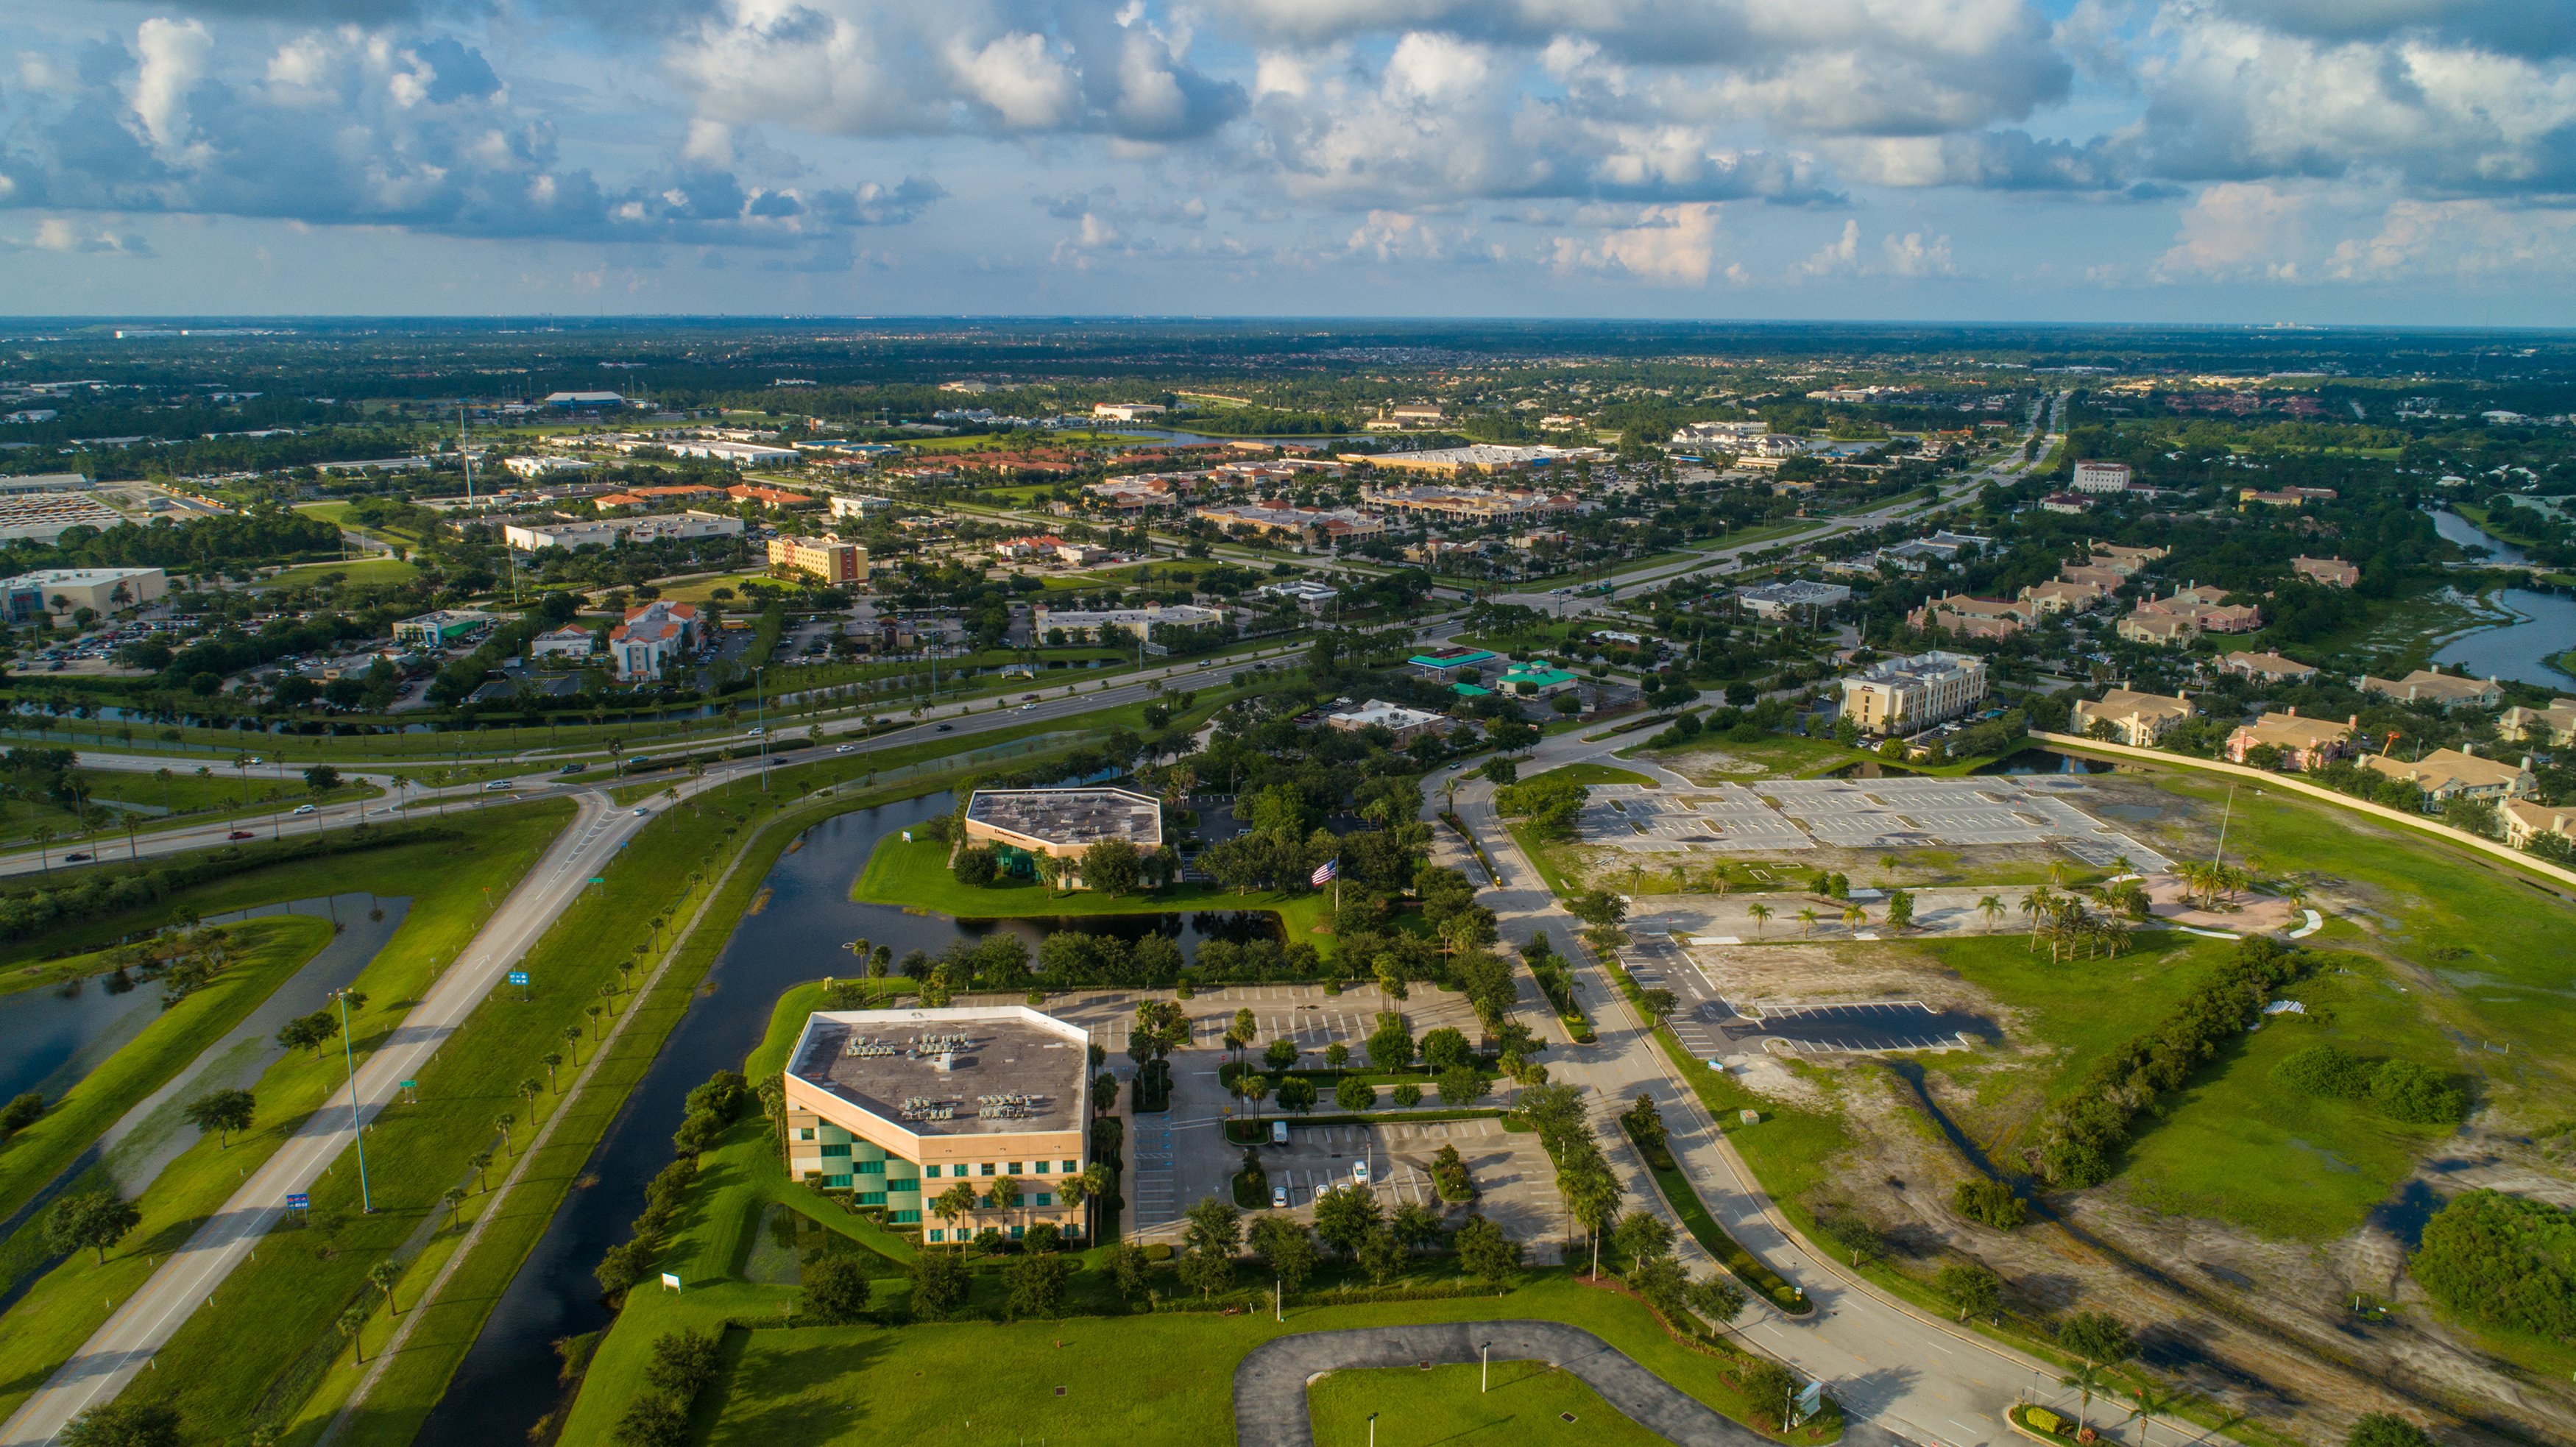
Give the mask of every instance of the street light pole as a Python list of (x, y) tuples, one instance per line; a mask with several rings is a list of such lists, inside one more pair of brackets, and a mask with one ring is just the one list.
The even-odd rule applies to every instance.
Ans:
[(362, 1193), (362, 1213), (372, 1214), (371, 1195), (367, 1179), (363, 1145), (363, 1126), (359, 1113), (359, 1105), (354, 1076), (354, 1048), (350, 1033), (347, 994), (345, 989), (334, 993), (340, 1007), (343, 1028), (344, 1058), (352, 1104), (353, 1138), (356, 1144), (358, 1169)]
[(756, 730), (759, 736), (758, 756), (761, 773), (761, 786), (764, 792), (768, 789), (766, 768), (765, 693), (765, 665), (755, 669), (756, 683)]
[(1484, 1394), (1489, 1389), (1490, 1365), (1490, 1348), (1493, 1342), (1489, 1341), (1480, 1344), (1480, 1394)]

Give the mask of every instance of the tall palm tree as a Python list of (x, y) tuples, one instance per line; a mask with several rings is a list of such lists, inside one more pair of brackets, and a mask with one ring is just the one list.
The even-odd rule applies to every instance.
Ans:
[(1867, 923), (1867, 915), (1865, 910), (1858, 902), (1847, 903), (1841, 914), (1842, 920), (1849, 929), (1856, 932), (1861, 925)]
[(1999, 897), (1990, 894), (1980, 898), (1976, 906), (1977, 911), (1986, 918), (1985, 932), (1990, 934), (1997, 920), (2008, 911)]
[(1822, 917), (1813, 906), (1801, 908), (1794, 917), (1800, 922), (1802, 937), (1810, 936), (1814, 927)]
[(2061, 1379), (2061, 1385), (2078, 1388), (2082, 1395), (2079, 1411), (2079, 1433), (2089, 1429), (2089, 1407), (2091, 1396), (2098, 1392), (2107, 1393), (2110, 1385), (2107, 1366), (2103, 1364), (2086, 1363)]
[(1758, 937), (1761, 933), (1774, 912), (1766, 903), (1756, 902), (1748, 907), (1748, 915), (1754, 920)]
[(2019, 904), (2019, 910), (2031, 919), (2031, 949), (2035, 950), (2042, 924), (2048, 917), (2054, 903), (2054, 894), (2045, 886), (2035, 886), (2024, 894)]

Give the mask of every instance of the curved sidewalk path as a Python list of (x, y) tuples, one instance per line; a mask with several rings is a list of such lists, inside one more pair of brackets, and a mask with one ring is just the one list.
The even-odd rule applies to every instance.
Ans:
[(1481, 1344), (1491, 1342), (1493, 1360), (1546, 1362), (1579, 1376), (1611, 1405), (1648, 1430), (1674, 1443), (1768, 1447), (1767, 1440), (1657, 1377), (1594, 1334), (1571, 1326), (1539, 1320), (1502, 1320), (1316, 1332), (1276, 1339), (1252, 1351), (1238, 1366), (1233, 1379), (1237, 1447), (1315, 1447), (1305, 1392), (1311, 1378), (1328, 1371), (1478, 1362)]

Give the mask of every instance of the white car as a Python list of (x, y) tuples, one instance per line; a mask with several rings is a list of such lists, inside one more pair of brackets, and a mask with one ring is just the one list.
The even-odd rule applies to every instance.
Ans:
[(1370, 1170), (1367, 1158), (1363, 1157), (1353, 1163), (1352, 1179), (1355, 1184), (1362, 1185), (1368, 1184), (1370, 1180)]
[(853, 751), (854, 745), (848, 744), (843, 744), (836, 747), (834, 751), (837, 754), (846, 754)]
[(633, 810), (633, 814), (638, 817), (644, 817), (649, 815), (651, 811), (645, 807), (638, 807)]
[(1037, 705), (1033, 703), (1025, 703), (1021, 705), (1020, 712), (1033, 711)]
[(493, 780), (482, 786), (483, 790), (487, 792), (509, 791), (515, 788), (515, 781), (509, 780)]
[(747, 731), (747, 735), (756, 737), (763, 735), (766, 729), (762, 726), (755, 726)]
[(1271, 1202), (1273, 1209), (1287, 1209), (1290, 1204), (1288, 1187), (1284, 1185), (1274, 1185), (1272, 1189)]
[(316, 805), (306, 804), (297, 807), (292, 811), (293, 815), (298, 816), (310, 815), (317, 812)]

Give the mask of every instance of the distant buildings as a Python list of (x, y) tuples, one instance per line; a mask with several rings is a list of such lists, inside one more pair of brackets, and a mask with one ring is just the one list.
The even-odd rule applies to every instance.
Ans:
[(1132, 422), (1144, 421), (1159, 417), (1167, 410), (1164, 405), (1138, 402), (1104, 402), (1093, 405), (1092, 414), (1096, 419)]
[(1774, 620), (1792, 617), (1803, 612), (1811, 616), (1848, 602), (1852, 595), (1851, 589), (1844, 585), (1804, 580), (1786, 580), (1756, 585), (1739, 590), (1736, 596), (1740, 606), (1757, 617)]
[(392, 639), (397, 646), (433, 651), (488, 629), (497, 621), (497, 615), (483, 610), (467, 609), (444, 609), (402, 620), (392, 626)]
[(2360, 682), (2360, 691), (2412, 703), (2432, 703), (2445, 710), (2460, 706), (2495, 707), (2502, 701), (2501, 685), (2492, 679), (2483, 681), (2418, 669), (2399, 680), (2381, 679), (2365, 675)]
[(895, 505), (891, 499), (863, 494), (833, 494), (828, 499), (830, 515), (834, 520), (871, 518), (892, 511)]
[(1356, 708), (1327, 715), (1326, 722), (1333, 729), (1354, 732), (1374, 727), (1386, 729), (1394, 734), (1399, 744), (1410, 742), (1415, 737), (1440, 731), (1451, 722), (1439, 713), (1405, 707), (1377, 699), (1371, 699)]
[(2359, 568), (2338, 558), (2316, 559), (2303, 556), (2294, 557), (2292, 565), (2295, 575), (2329, 586), (2348, 588), (2356, 585), (2361, 577)]
[(542, 401), (546, 407), (564, 412), (602, 411), (619, 409), (627, 404), (621, 394), (610, 391), (557, 391), (547, 395)]
[(1267, 540), (1278, 539), (1300, 544), (1319, 536), (1326, 546), (1378, 536), (1386, 531), (1384, 522), (1351, 509), (1303, 509), (1277, 498), (1249, 504), (1199, 507), (1192, 516), (1210, 523), (1229, 534), (1252, 534)]
[(2079, 494), (2116, 494), (2124, 492), (2130, 487), (2133, 476), (2132, 469), (2125, 463), (2079, 460), (2074, 465), (2071, 486)]
[(1320, 613), (1336, 603), (1340, 595), (1338, 590), (1312, 578), (1301, 578), (1264, 585), (1255, 590), (1256, 595), (1288, 600), (1296, 604), (1301, 610), (1310, 614)]
[(128, 521), (124, 516), (85, 493), (47, 492), (0, 496), (0, 542), (25, 540), (52, 543), (73, 527), (86, 526), (105, 531)]
[(739, 535), (745, 530), (742, 519), (721, 514), (693, 511), (676, 514), (655, 514), (595, 521), (512, 524), (504, 525), (504, 540), (510, 547), (527, 553), (550, 547), (573, 549), (590, 544), (612, 549), (622, 543)]
[(1842, 680), (1842, 714), (1865, 731), (1880, 734), (1915, 732), (1969, 712), (1988, 695), (1986, 662), (1971, 655), (1935, 650), (1912, 656), (1882, 661)]
[[(1120, 839), (1149, 854), (1163, 844), (1160, 803), (1155, 798), (1120, 788), (1080, 788), (976, 790), (970, 798), (964, 821), (967, 844), (991, 846), (1003, 872), (1051, 877), (1059, 888), (1085, 888), (1079, 872), (1079, 858), (1091, 845)], [(1036, 863), (1040, 857), (1053, 862), (1043, 867)]]
[(2140, 748), (2153, 746), (2177, 725), (2197, 715), (2198, 709), (2186, 696), (2167, 696), (2116, 688), (2108, 691), (2100, 701), (2080, 700), (2074, 705), (2073, 718), (2076, 733), (2091, 735), (2096, 724), (2106, 725), (2118, 741)]
[(718, 462), (737, 468), (765, 466), (793, 466), (801, 460), (801, 456), (794, 448), (727, 440), (692, 440), (672, 439), (662, 444), (675, 456), (696, 457)]
[(2252, 605), (2220, 603), (2218, 590), (2196, 587), (2180, 588), (2164, 599), (2148, 598), (2121, 620), (2116, 630), (2121, 638), (2150, 646), (2174, 646), (2187, 643), (2203, 633), (2233, 634), (2253, 631), (2261, 626), (2260, 610)]
[(790, 571), (814, 577), (830, 585), (858, 584), (866, 581), (870, 569), (866, 548), (836, 540), (795, 537), (776, 537), (768, 540), (766, 549), (769, 565), (773, 571)]
[(1143, 608), (1098, 610), (1055, 609), (1041, 603), (1032, 609), (1031, 630), (1040, 640), (1060, 629), (1068, 641), (1111, 642), (1140, 636), (1149, 642), (1157, 630), (1170, 626), (1205, 627), (1223, 625), (1228, 616), (1224, 609), (1188, 604), (1154, 604)]
[(2067, 515), (2080, 515), (2088, 511), (2093, 504), (2093, 499), (2086, 494), (2061, 490), (2047, 493), (2040, 499), (2039, 506), (2045, 512)]
[(564, 474), (576, 474), (592, 470), (596, 464), (584, 459), (555, 455), (515, 456), (502, 459), (503, 466), (510, 473), (521, 478), (534, 480)]
[(1926, 601), (1908, 614), (1908, 626), (1920, 632), (1939, 628), (1965, 639), (2001, 641), (2023, 630), (2026, 605), (2013, 600), (1992, 600), (1945, 593), (1939, 598)]
[(702, 626), (696, 609), (690, 604), (658, 600), (627, 610), (624, 621), (612, 630), (608, 642), (618, 678), (627, 682), (659, 679), (698, 642)]
[(1549, 697), (1576, 687), (1580, 681), (1577, 675), (1544, 659), (1534, 658), (1511, 663), (1494, 685), (1496, 691), (1519, 697)]
[(592, 630), (576, 624), (568, 624), (559, 628), (539, 633), (531, 642), (531, 655), (537, 658), (586, 657), (596, 651), (597, 640)]
[(2251, 488), (2241, 488), (2238, 495), (2240, 510), (2253, 505), (2298, 508), (2311, 501), (2334, 501), (2339, 495), (2336, 489), (2293, 486), (2274, 491)]
[(1992, 539), (1974, 535), (1958, 534), (1944, 530), (1935, 532), (1927, 537), (1893, 545), (1878, 552), (1876, 560), (1911, 574), (1921, 574), (1933, 567), (1951, 564), (1968, 548), (1983, 550), (1992, 547)]
[(38, 570), (0, 581), (0, 595), (11, 623), (31, 622), (50, 614), (68, 614), (84, 608), (104, 616), (131, 607), (140, 607), (168, 594), (167, 579), (160, 568), (81, 568)]
[(2357, 726), (2357, 717), (2344, 723), (2300, 717), (2294, 708), (2279, 712), (2266, 712), (2255, 723), (2239, 725), (2226, 740), (2225, 751), (2230, 760), (2243, 765), (2254, 750), (2264, 747), (2278, 751), (2284, 765), (2299, 772), (2313, 771), (2342, 756)]
[(2480, 757), (2467, 751), (2444, 748), (2416, 760), (2402, 760), (2386, 754), (2373, 755), (2361, 760), (2362, 765), (2386, 776), (2415, 784), (2423, 793), (2427, 809), (2454, 798), (2501, 802), (2530, 796), (2538, 789), (2528, 756), (2517, 765)]
[(2499, 721), (2498, 732), (2503, 737), (2519, 741), (2535, 741), (2562, 747), (2576, 744), (2576, 699), (2562, 697), (2553, 699), (2545, 708), (2539, 709), (2518, 706), (2505, 710)]
[[(1345, 463), (1368, 464), (1384, 471), (1403, 471), (1448, 476), (1516, 471), (1565, 461), (1608, 456), (1601, 449), (1478, 444), (1466, 446), (1391, 453), (1343, 453), (1338, 458)], [(1564, 506), (1570, 509), (1573, 501), (1567, 498)]]
[(2221, 662), (2221, 670), (2268, 683), (2301, 683), (2314, 676), (2319, 670), (2272, 652), (2257, 654), (2239, 651), (2227, 655)]

